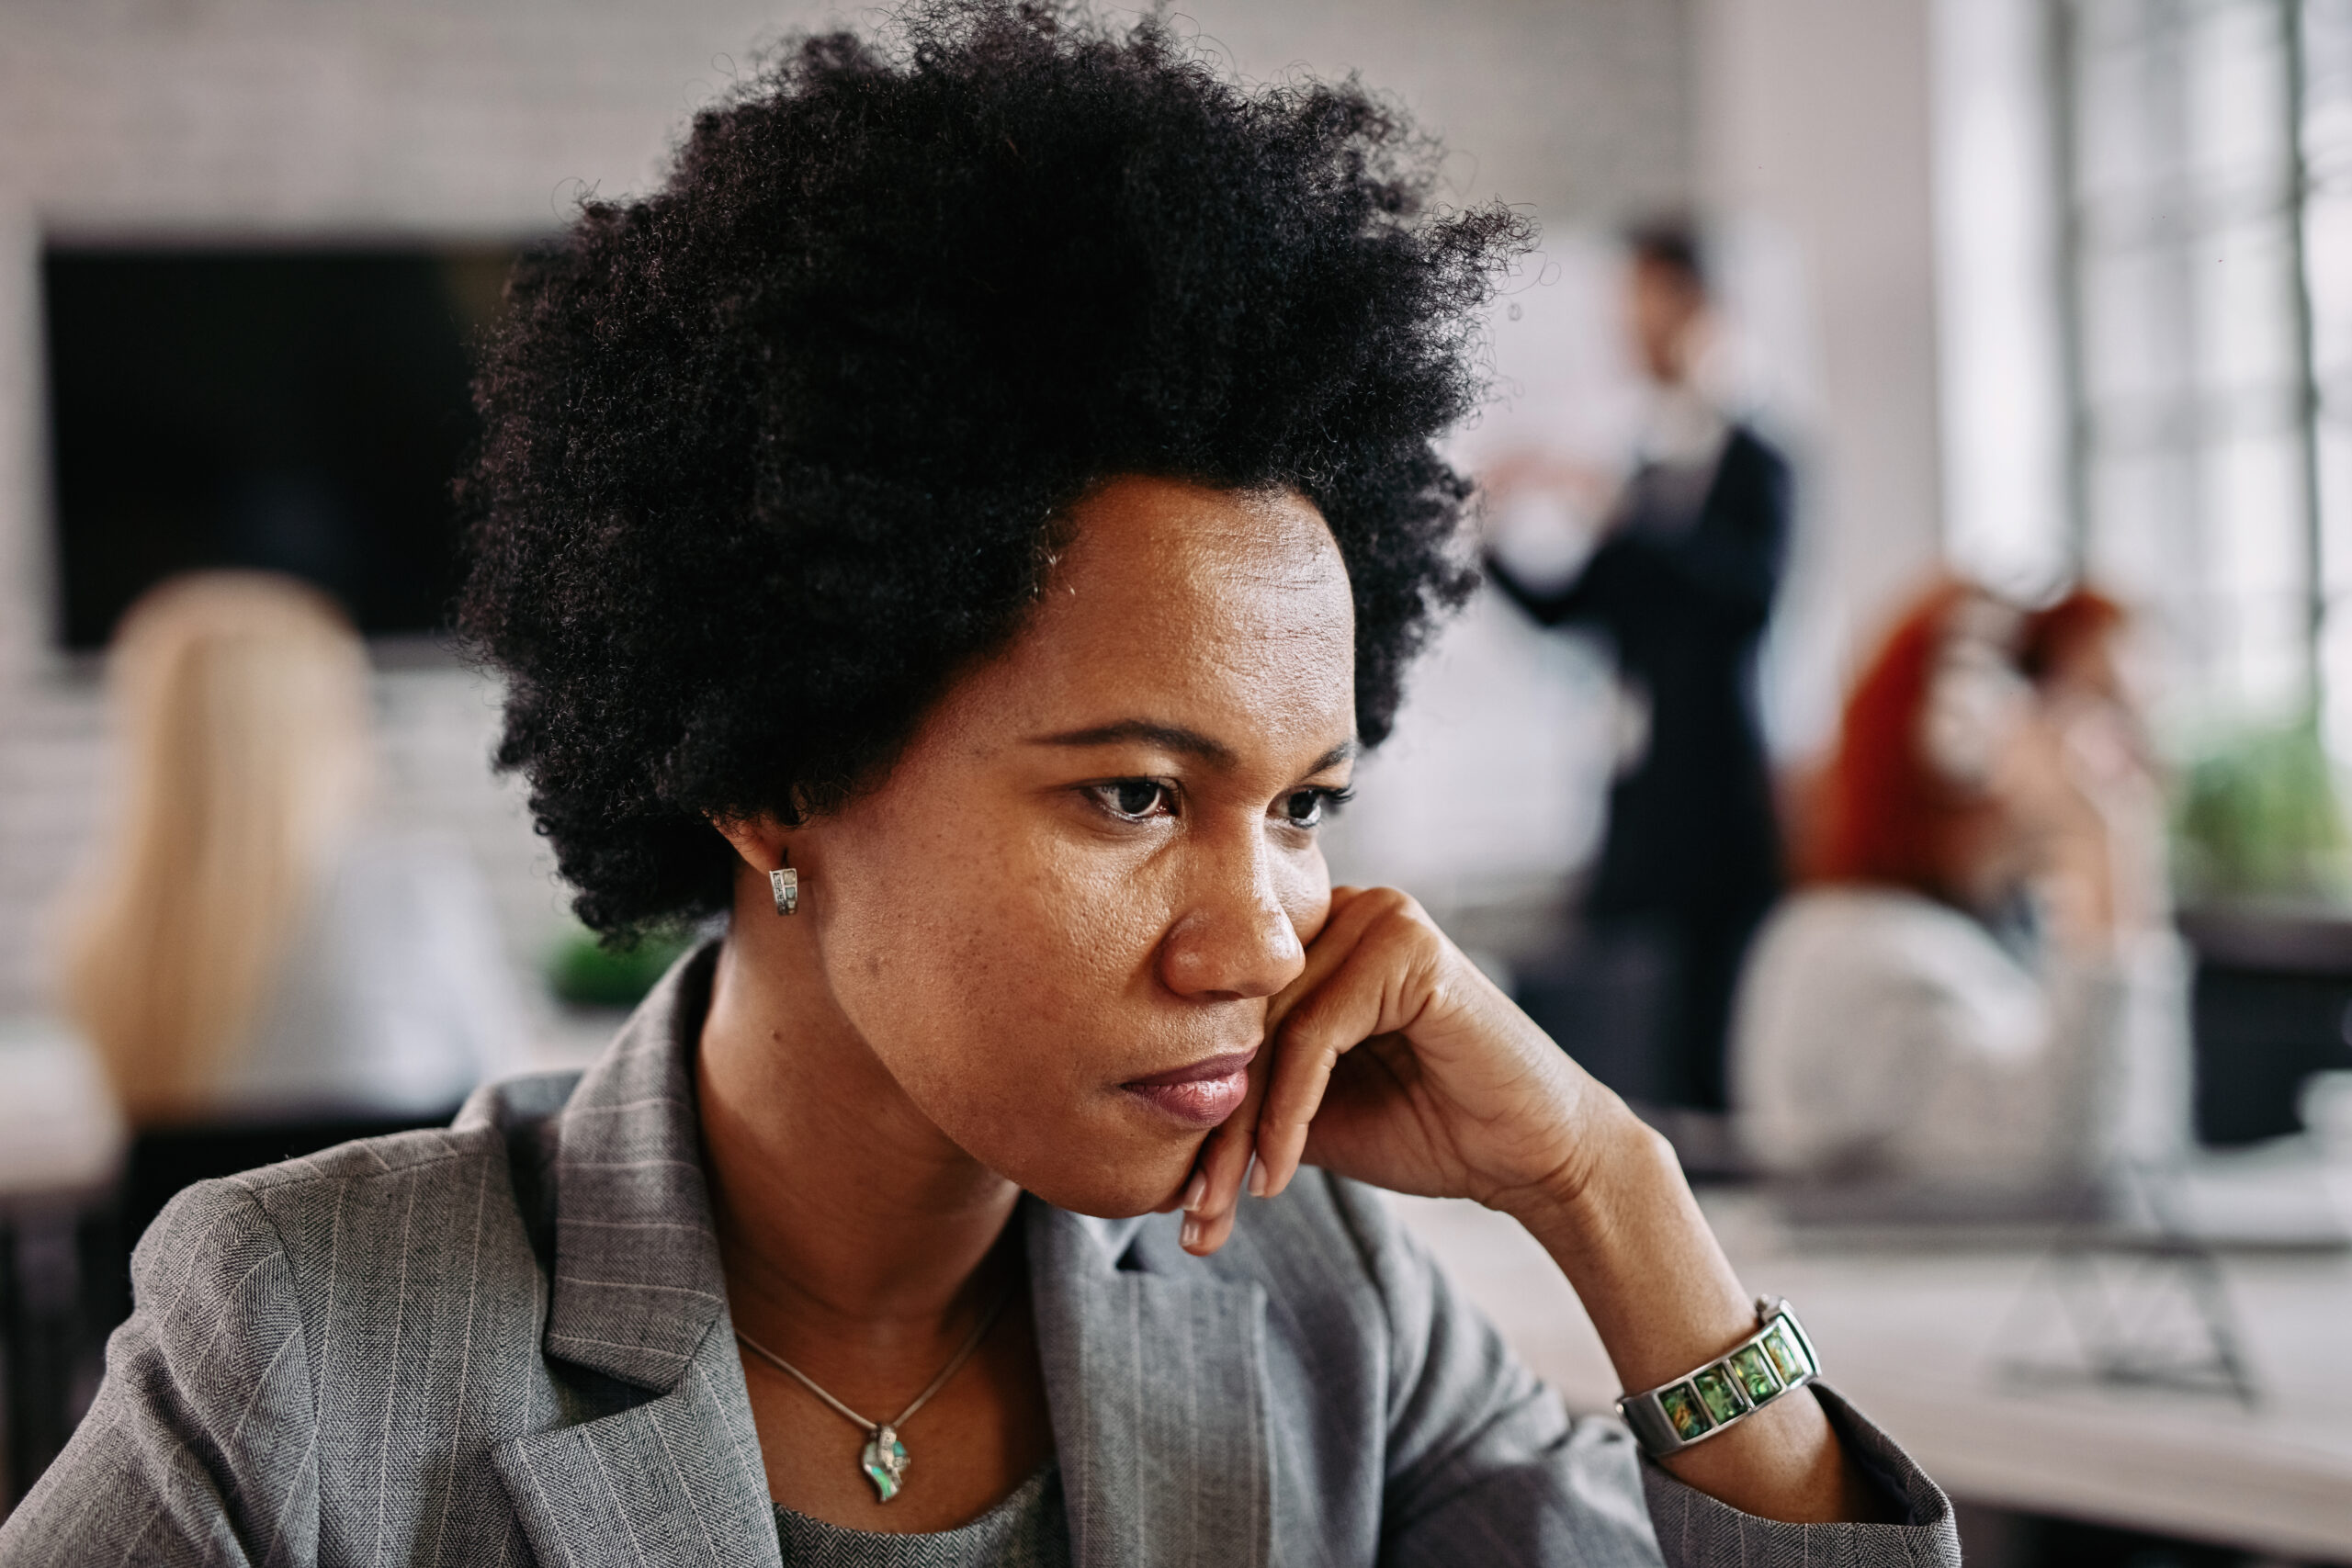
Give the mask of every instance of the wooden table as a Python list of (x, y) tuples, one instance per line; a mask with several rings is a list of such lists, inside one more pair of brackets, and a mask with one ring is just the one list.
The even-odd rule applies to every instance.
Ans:
[[(2222, 1276), (2262, 1399), (2253, 1410), (2216, 1395), (2100, 1386), (2065, 1369), (2081, 1363), (2048, 1282), (2048, 1248), (2016, 1240), (1963, 1246), (1917, 1235), (1834, 1239), (1788, 1229), (1754, 1196), (1708, 1197), (1707, 1208), (1748, 1286), (1789, 1297), (1822, 1352), (1827, 1378), (1893, 1435), (1952, 1494), (1984, 1505), (2119, 1525), (2307, 1559), (2352, 1562), (2352, 1253), (2267, 1249), (2222, 1253)], [(1395, 1199), (1398, 1211), (1528, 1362), (1577, 1410), (1605, 1410), (1620, 1390), (1589, 1320), (1547, 1257), (1510, 1221), (1468, 1203)], [(2022, 1359), (2054, 1371), (2020, 1374), (2010, 1363)]]

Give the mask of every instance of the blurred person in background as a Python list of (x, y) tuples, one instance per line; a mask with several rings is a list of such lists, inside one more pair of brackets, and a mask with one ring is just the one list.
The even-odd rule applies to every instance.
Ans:
[(68, 906), (62, 988), (68, 1013), (95, 1047), (134, 1127), (349, 1117), (444, 1117), (482, 1078), (520, 1066), (523, 1021), (480, 874), (458, 850), (435, 839), (387, 834), (368, 820), (374, 773), (366, 650), (345, 619), (323, 595), (286, 577), (216, 571), (175, 579), (150, 592), (126, 614), (110, 655), (109, 682), (119, 739), (121, 798)]
[(1785, 1176), (1985, 1201), (2065, 1201), (2092, 1193), (2126, 1161), (2169, 1162), (2187, 1146), (2187, 1057), (2182, 963), (2167, 920), (2160, 788), (2138, 714), (2117, 665), (2124, 613), (2103, 595), (2079, 589), (2045, 609), (2025, 612), (1972, 586), (1939, 585), (1901, 619), (1851, 694), (1824, 788), (1810, 884), (1778, 910), (1758, 938), (1739, 1001), (1733, 1077), (1746, 1144), (1765, 1169)]
[[(1542, 625), (1596, 630), (1611, 645), (1621, 694), (1621, 761), (1610, 793), (1606, 833), (1583, 910), (1599, 942), (1645, 944), (1655, 951), (1664, 1009), (1653, 1084), (1668, 1103), (1717, 1112), (1725, 1108), (1724, 1037), (1731, 999), (1749, 939), (1782, 887), (1781, 840), (1754, 688), (1756, 658), (1782, 572), (1791, 527), (1791, 477), (1785, 459), (1754, 430), (1726, 415), (1701, 384), (1700, 366), (1713, 327), (1709, 285), (1698, 237), (1687, 225), (1664, 222), (1631, 234), (1627, 319), (1652, 400), (1636, 468), (1604, 512), (1598, 542), (1573, 577), (1546, 583), (1515, 562), (1508, 535), (1488, 553), (1490, 578)], [(1484, 479), (1490, 501), (1500, 506), (1518, 490), (1589, 488), (1589, 477), (1532, 455), (1500, 464)]]

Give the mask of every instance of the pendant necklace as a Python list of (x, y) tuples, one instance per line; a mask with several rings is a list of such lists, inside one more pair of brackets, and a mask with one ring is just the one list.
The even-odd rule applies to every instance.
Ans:
[(1008, 1285), (979, 1320), (956, 1353), (915, 1399), (889, 1422), (875, 1422), (856, 1412), (780, 1356), (763, 1347), (738, 1329), (734, 1335), (741, 1344), (798, 1382), (810, 1392), (868, 1435), (861, 1452), (858, 1467), (876, 1491), (879, 1502), (888, 1503), (900, 1492), (911, 1461), (898, 1431), (954, 1377), (978, 1349), (988, 1332), (1012, 1298), (1012, 1285)]

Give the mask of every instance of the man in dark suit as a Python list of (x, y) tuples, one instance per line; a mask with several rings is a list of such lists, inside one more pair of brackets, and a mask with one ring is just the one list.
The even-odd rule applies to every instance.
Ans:
[(1633, 235), (1630, 299), (1633, 332), (1657, 399), (1641, 462), (1607, 513), (1604, 536), (1572, 581), (1532, 585), (1497, 555), (1488, 559), (1493, 581), (1545, 626), (1574, 626), (1601, 634), (1611, 649), (1633, 732), (1611, 795), (1606, 835), (1584, 908), (1595, 942), (1645, 945), (1659, 991), (1651, 1046), (1658, 1058), (1622, 1088), (1686, 1107), (1724, 1109), (1724, 1038), (1733, 994), (1749, 937), (1781, 887), (1781, 843), (1754, 691), (1756, 659), (1786, 558), (1792, 492), (1787, 462), (1754, 431), (1725, 418), (1691, 386), (1691, 367), (1710, 304), (1699, 248), (1686, 230), (1659, 226)]

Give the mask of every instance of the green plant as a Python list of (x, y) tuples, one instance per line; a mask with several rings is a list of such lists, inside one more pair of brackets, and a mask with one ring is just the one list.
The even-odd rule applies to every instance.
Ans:
[(2352, 833), (2348, 835), (2333, 771), (2314, 718), (2280, 726), (2249, 727), (2228, 734), (2188, 764), (2181, 775), (2174, 822), (2177, 874), (2184, 899), (2194, 901), (2259, 899), (2344, 899), (2352, 890)]
[(630, 938), (602, 940), (586, 927), (571, 926), (550, 944), (543, 970), (550, 993), (560, 1001), (581, 1007), (628, 1008), (637, 1005), (676, 959), (695, 943), (695, 933), (690, 931), (642, 934)]

